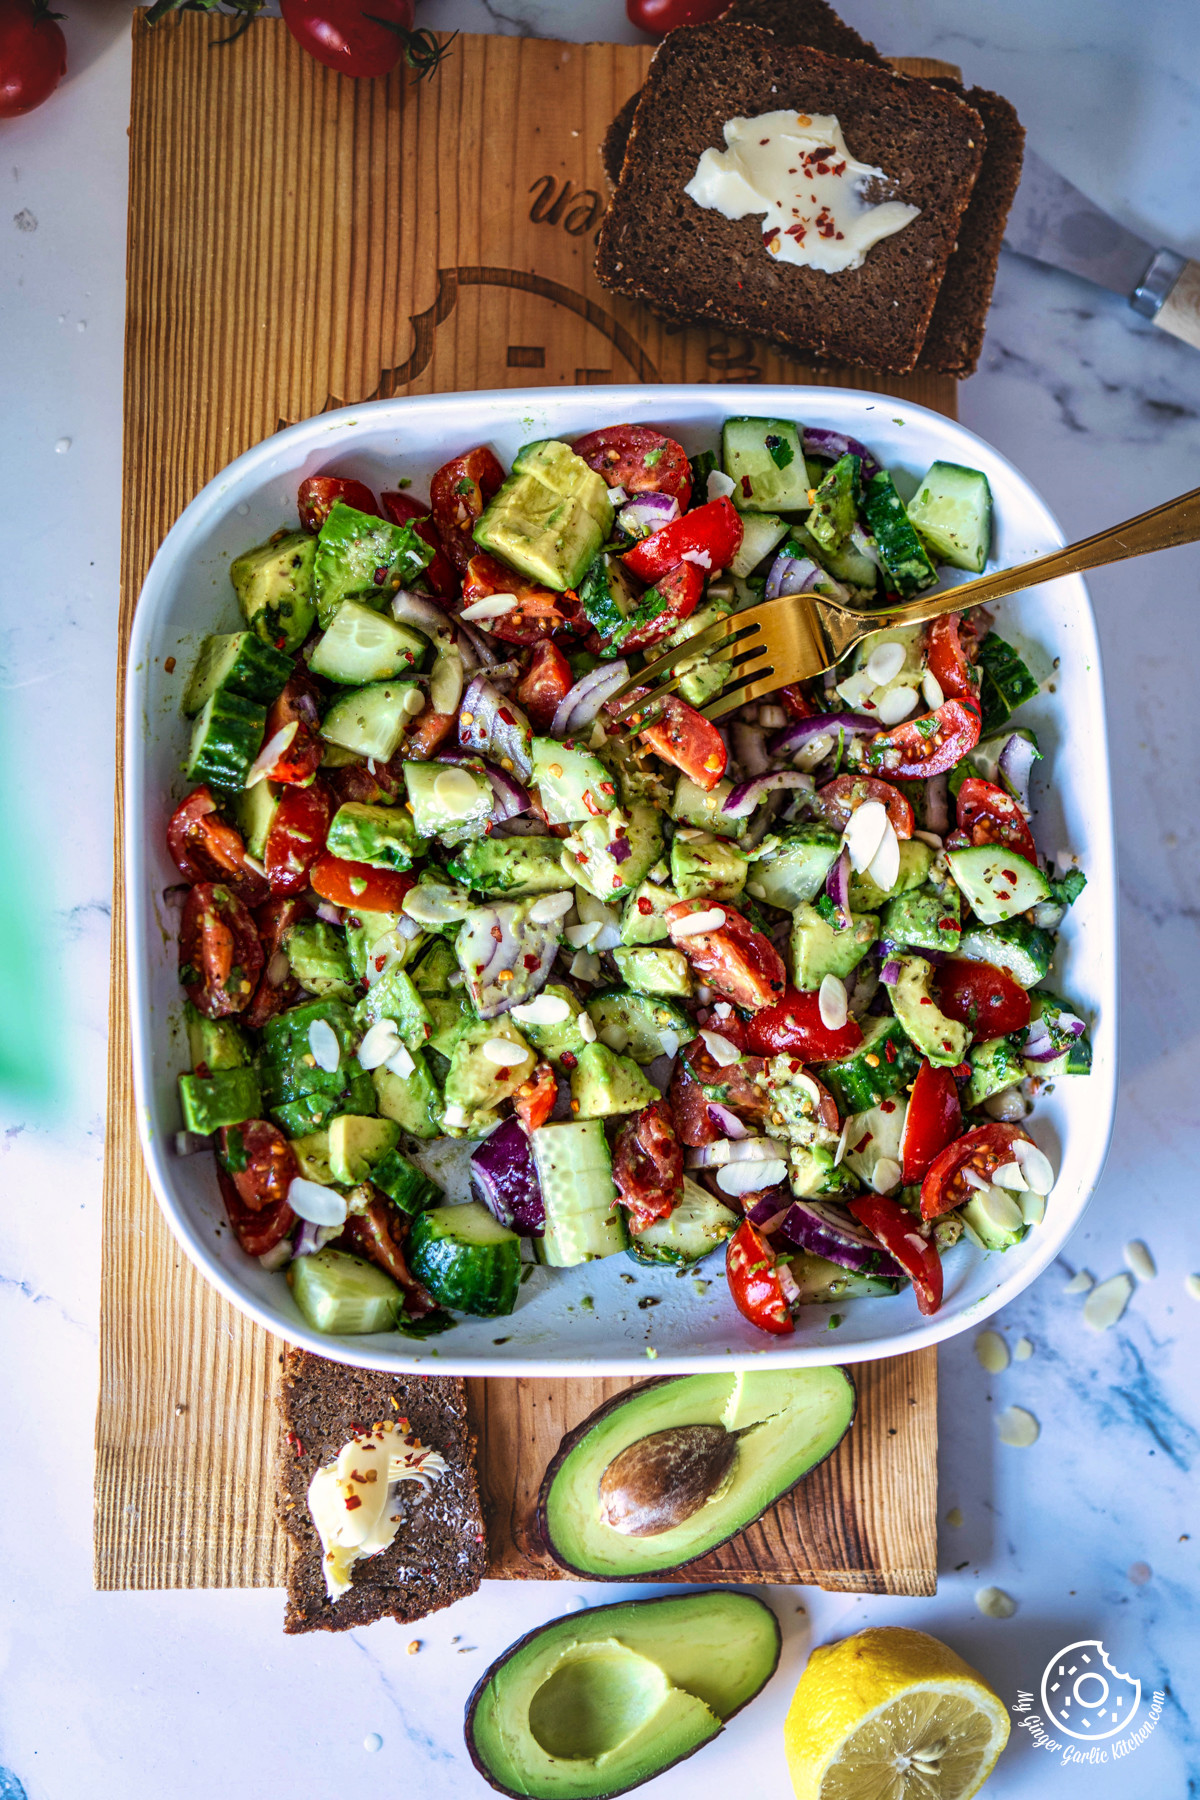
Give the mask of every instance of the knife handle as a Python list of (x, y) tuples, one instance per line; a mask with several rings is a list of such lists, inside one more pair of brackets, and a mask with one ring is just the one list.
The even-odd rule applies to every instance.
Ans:
[(1196, 348), (1200, 348), (1200, 261), (1186, 261), (1177, 279), (1167, 294), (1154, 317), (1154, 323), (1160, 328)]

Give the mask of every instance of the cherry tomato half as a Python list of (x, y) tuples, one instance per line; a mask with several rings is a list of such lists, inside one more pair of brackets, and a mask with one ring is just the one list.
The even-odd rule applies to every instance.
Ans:
[[(766, 936), (752, 927), (742, 914), (723, 906), (714, 909), (704, 900), (679, 901), (668, 908), (665, 916), (674, 945), (683, 949), (701, 981), (732, 1003), (752, 1010), (772, 1005), (786, 993), (786, 972), (780, 956)], [(722, 913), (724, 922), (712, 929), (690, 935), (678, 929), (693, 913), (715, 911)]]
[(226, 884), (203, 883), (191, 888), (185, 903), (180, 930), (180, 978), (189, 998), (200, 1011), (212, 1019), (239, 1013), (248, 1006), (262, 970), (263, 952), (252, 915)]
[(643, 596), (619, 638), (619, 648), (622, 656), (637, 650), (644, 650), (663, 639), (696, 610), (704, 591), (704, 574), (695, 564), (684, 562), (659, 579)]
[(791, 720), (801, 721), (815, 715), (818, 710), (799, 684), (788, 684), (769, 697), (780, 705)]
[(544, 640), (535, 647), (529, 670), (517, 688), (517, 700), (539, 733), (548, 732), (558, 706), (575, 682), (570, 666), (562, 652), (551, 642)]
[(744, 530), (740, 516), (728, 498), (724, 497), (700, 506), (638, 542), (623, 556), (624, 564), (641, 580), (654, 584), (687, 559), (700, 558), (699, 566), (707, 576), (726, 569), (740, 546)]
[(514, 571), (489, 554), (477, 552), (467, 565), (462, 584), (463, 607), (495, 594), (515, 595), (518, 603), (510, 612), (478, 622), (486, 631), (505, 642), (520, 645), (532, 645), (570, 626), (575, 615), (572, 607), (565, 604), (566, 596), (543, 587)]
[(456, 714), (439, 714), (427, 706), (405, 735), (402, 746), (408, 761), (426, 761), (432, 758), (456, 725)]
[[(726, 1107), (750, 1127), (762, 1123), (771, 1107), (768, 1093), (754, 1079), (762, 1073), (762, 1059), (744, 1056), (738, 1064), (719, 1065), (701, 1036), (681, 1047), (672, 1075), (670, 1101), (680, 1141), (690, 1148), (710, 1143), (726, 1134), (709, 1110), (711, 1103)], [(711, 1029), (724, 1036), (723, 1026), (717, 1021)]]
[(399, 912), (404, 896), (417, 884), (414, 875), (376, 868), (368, 864), (338, 857), (323, 851), (310, 870), (311, 887), (323, 898), (336, 905), (355, 911), (378, 912)]
[(517, 1089), (513, 1097), (514, 1110), (518, 1119), (527, 1132), (532, 1132), (547, 1122), (554, 1107), (557, 1096), (557, 1081), (554, 1070), (548, 1062), (540, 1061), (535, 1066), (527, 1080)]
[(279, 1128), (265, 1120), (249, 1120), (235, 1126), (224, 1127), (220, 1132), (218, 1154), (244, 1205), (256, 1213), (287, 1199), (291, 1182), (299, 1176), (299, 1166), (291, 1144)]
[(1012, 1145), (1019, 1140), (1032, 1141), (1026, 1131), (1017, 1124), (996, 1122), (974, 1128), (948, 1146), (932, 1163), (922, 1182), (921, 1209), (924, 1219), (933, 1219), (968, 1201), (978, 1189), (964, 1178), (966, 1170), (985, 1183), (990, 1183), (996, 1171), (1014, 1159)]
[(267, 772), (266, 779), (281, 784), (303, 784), (310, 780), (320, 765), (323, 747), (319, 734), (320, 722), (320, 690), (316, 681), (302, 664), (298, 664), (279, 695), (268, 710), (264, 741), (265, 746), (295, 725), (296, 730), (282, 740), (274, 761)]
[(962, 1110), (957, 1086), (950, 1068), (933, 1065), (926, 1059), (920, 1066), (910, 1097), (901, 1144), (902, 1178), (905, 1185), (920, 1181), (937, 1155), (962, 1132)]
[(938, 1006), (945, 1016), (967, 1026), (978, 1041), (1007, 1035), (1028, 1025), (1030, 1018), (1030, 997), (1006, 972), (989, 963), (951, 957), (936, 970), (934, 985)]
[(825, 819), (838, 832), (844, 831), (852, 813), (869, 799), (883, 804), (898, 839), (907, 839), (911, 837), (915, 821), (911, 804), (901, 792), (889, 783), (870, 776), (842, 774), (817, 791), (816, 800)]
[(625, 1121), (617, 1136), (613, 1157), (613, 1178), (621, 1204), (628, 1210), (630, 1228), (637, 1234), (656, 1219), (668, 1217), (683, 1191), (683, 1152), (668, 1105), (660, 1099)]
[(315, 533), (319, 532), (336, 500), (370, 515), (383, 516), (373, 492), (362, 483), (354, 479), (323, 475), (309, 477), (301, 482), (298, 491), (298, 510), (301, 523), (305, 530)]
[(66, 41), (47, 0), (0, 0), (0, 118), (13, 118), (24, 114), (41, 105), (58, 86), (67, 69)]
[(977, 704), (971, 700), (951, 699), (931, 713), (902, 724), (869, 740), (865, 745), (862, 754), (867, 767), (895, 777), (914, 779), (947, 772), (976, 745), (980, 732), (980, 712)]
[(262, 945), (264, 961), (262, 973), (250, 1003), (242, 1016), (245, 1025), (259, 1030), (269, 1020), (297, 1000), (301, 991), (286, 956), (278, 956), (291, 925), (307, 915), (306, 909), (294, 898), (274, 898), (255, 908), (254, 919)]
[(935, 1244), (923, 1234), (919, 1221), (895, 1200), (885, 1195), (868, 1194), (850, 1201), (847, 1208), (877, 1239), (903, 1269), (912, 1282), (919, 1310), (925, 1316), (930, 1316), (940, 1308), (943, 1292), (943, 1274), (940, 1256)]
[(842, 1027), (831, 1031), (821, 1020), (818, 993), (792, 990), (786, 992), (781, 999), (754, 1014), (745, 1024), (749, 1049), (762, 1056), (791, 1052), (803, 1062), (832, 1060), (850, 1053), (862, 1042), (862, 1030), (854, 1019), (848, 1019)]
[(481, 446), (443, 465), (431, 480), (431, 509), (446, 555), (461, 573), (479, 550), (472, 534), (472, 528), (504, 481), (504, 469), (489, 448)]
[(258, 1210), (246, 1206), (231, 1177), (217, 1161), (218, 1182), (228, 1218), (241, 1247), (246, 1254), (257, 1257), (265, 1254), (285, 1239), (299, 1220), (285, 1198)]
[(775, 1335), (784, 1335), (794, 1331), (794, 1325), (775, 1266), (776, 1258), (765, 1239), (746, 1219), (728, 1241), (726, 1259), (726, 1272), (732, 1298), (741, 1314), (760, 1329)]
[(964, 780), (957, 796), (957, 824), (972, 845), (995, 844), (1005, 846), (1036, 866), (1037, 852), (1029, 826), (1016, 800), (998, 786), (972, 775)]
[(660, 758), (679, 769), (705, 791), (710, 791), (721, 781), (727, 765), (726, 747), (716, 726), (676, 695), (669, 695), (665, 698), (661, 719), (639, 731), (639, 735)]
[(938, 682), (945, 700), (957, 698), (975, 700), (978, 690), (972, 678), (970, 665), (960, 636), (961, 614), (949, 613), (929, 622), (926, 628), (926, 660), (928, 668)]
[(691, 496), (692, 484), (690, 463), (681, 445), (650, 426), (624, 424), (602, 428), (579, 439), (571, 446), (575, 453), (605, 480), (607, 486), (624, 488), (630, 494), (649, 491), (663, 492), (678, 499), (681, 511), (686, 510)]
[(431, 507), (405, 492), (389, 491), (381, 494), (381, 503), (387, 516), (397, 525), (412, 523), (417, 536), (433, 550), (432, 558), (423, 571), (423, 577), (431, 592), (439, 599), (452, 599), (458, 592), (458, 576), (445, 551), (439, 531), (431, 516)]
[(332, 797), (322, 782), (316, 780), (308, 787), (291, 786), (285, 789), (267, 835), (263, 857), (271, 892), (280, 895), (302, 894), (309, 885), (309, 870), (323, 850), (333, 812)]
[(352, 1214), (337, 1242), (339, 1247), (361, 1255), (386, 1271), (404, 1290), (404, 1312), (410, 1318), (420, 1318), (437, 1310), (437, 1303), (408, 1268), (403, 1246), (408, 1234), (408, 1218), (377, 1190), (363, 1212)]
[(263, 877), (247, 863), (245, 846), (241, 835), (221, 818), (208, 786), (200, 786), (187, 796), (172, 816), (167, 828), (168, 848), (182, 875), (189, 883), (222, 882), (247, 906), (255, 906), (267, 897), (267, 885)]

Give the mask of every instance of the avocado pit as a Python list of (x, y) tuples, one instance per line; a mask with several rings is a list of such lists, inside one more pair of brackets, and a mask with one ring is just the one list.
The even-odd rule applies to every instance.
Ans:
[(598, 1488), (600, 1521), (628, 1537), (652, 1537), (682, 1525), (725, 1487), (737, 1455), (737, 1437), (720, 1425), (690, 1424), (663, 1429), (639, 1439), (622, 1450), (603, 1471)]

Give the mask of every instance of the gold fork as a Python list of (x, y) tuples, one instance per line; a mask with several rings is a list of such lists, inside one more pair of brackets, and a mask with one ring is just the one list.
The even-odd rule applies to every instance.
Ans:
[(640, 692), (621, 711), (620, 722), (649, 709), (678, 686), (682, 676), (670, 676), (672, 668), (701, 654), (712, 662), (729, 661), (725, 690), (734, 676), (742, 678), (732, 691), (723, 691), (702, 710), (707, 719), (716, 719), (787, 684), (808, 679), (834, 667), (858, 644), (876, 632), (932, 619), (1004, 597), (1049, 580), (1086, 571), (1132, 557), (1200, 540), (1200, 492), (1199, 488), (1079, 542), (1018, 565), (889, 608), (862, 612), (812, 593), (776, 599), (728, 616), (656, 659), (627, 681), (613, 698), (619, 700), (635, 688)]

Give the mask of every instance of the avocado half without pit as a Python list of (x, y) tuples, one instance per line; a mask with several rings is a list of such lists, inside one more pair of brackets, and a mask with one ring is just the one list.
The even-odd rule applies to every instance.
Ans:
[(504, 1793), (539, 1800), (607, 1800), (643, 1783), (699, 1750), (721, 1731), (726, 1721), (758, 1694), (774, 1672), (780, 1655), (780, 1628), (772, 1611), (751, 1594), (718, 1589), (596, 1607), (551, 1621), (519, 1640), (488, 1668), (466, 1704), (465, 1738), (473, 1763), (489, 1783)]
[(706, 1555), (749, 1526), (835, 1450), (853, 1421), (856, 1397), (853, 1381), (845, 1368), (829, 1367), (673, 1377), (647, 1381), (605, 1403), (564, 1438), (543, 1479), (538, 1504), (539, 1529), (551, 1557), (569, 1573), (600, 1580), (626, 1580), (671, 1571)]

